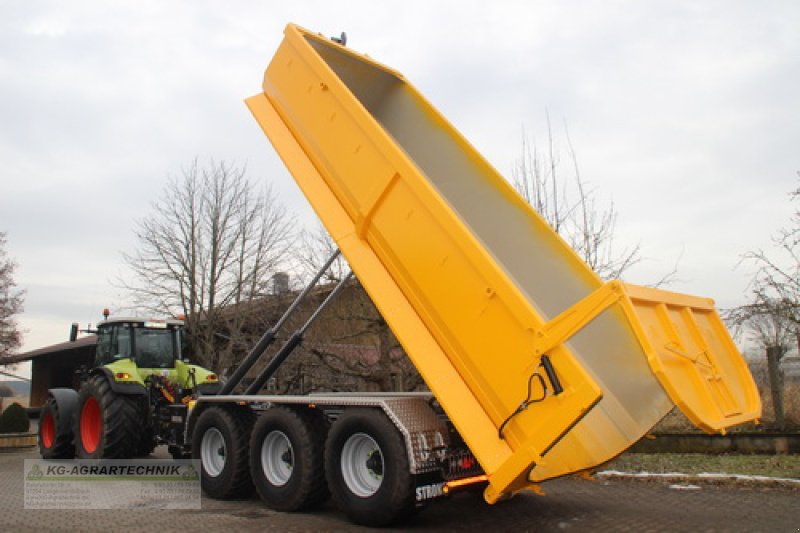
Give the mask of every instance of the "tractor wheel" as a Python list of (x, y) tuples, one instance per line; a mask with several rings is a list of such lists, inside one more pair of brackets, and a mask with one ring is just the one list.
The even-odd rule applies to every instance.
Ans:
[(325, 459), (325, 471), (331, 494), (338, 506), (353, 522), (370, 526), (385, 526), (412, 515), (415, 507), (415, 492), (414, 477), (410, 472), (408, 458), (404, 440), (396, 426), (389, 420), (383, 412), (376, 409), (351, 409), (344, 412), (333, 425), (326, 440)]
[(72, 459), (75, 455), (74, 441), (71, 420), (63, 420), (55, 398), (50, 397), (42, 408), (39, 423), (39, 446), (41, 457), (45, 459)]
[(252, 483), (249, 472), (249, 441), (254, 421), (254, 414), (248, 409), (237, 409), (208, 407), (199, 417), (192, 433), (192, 458), (201, 460), (201, 486), (209, 496), (219, 499), (231, 499), (245, 497), (252, 493)]
[(105, 376), (94, 375), (82, 386), (78, 395), (78, 408), (75, 419), (74, 431), (75, 435), (75, 446), (77, 457), (83, 459), (120, 459), (131, 458), (137, 455), (140, 449), (142, 430), (145, 423), (142, 397), (115, 394)]
[(136, 454), (137, 457), (148, 457), (154, 450), (156, 446), (156, 440), (152, 429), (149, 425), (145, 424), (142, 430)]
[(324, 475), (323, 457), (324, 441), (324, 421), (307, 413), (282, 407), (276, 407), (267, 410), (256, 422), (250, 442), (250, 470), (253, 483), (260, 497), (267, 506), (278, 511), (297, 511), (310, 508), (326, 500), (329, 494)]

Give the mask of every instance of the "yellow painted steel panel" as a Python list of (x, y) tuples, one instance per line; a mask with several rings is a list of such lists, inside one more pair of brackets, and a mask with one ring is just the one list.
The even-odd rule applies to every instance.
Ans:
[(404, 345), (409, 352), (425, 354), (427, 364), (419, 369), (435, 396), (447, 398), (450, 405), (448, 412), (458, 420), (470, 419), (470, 445), (481, 451), (485, 467), (493, 472), (511, 456), (511, 448), (496, 436), (496, 428), (420, 318), (370, 247), (354, 233), (351, 220), (307, 156), (264, 95), (260, 94), (247, 99), (247, 104), (316, 211), (324, 218), (327, 229), (342, 250), (347, 250), (349, 261), (359, 267), (359, 279), (372, 298), (384, 308), (388, 307), (385, 318), (394, 331), (407, 332)]
[[(690, 354), (701, 344), (716, 355), (722, 346), (720, 368), (739, 355), (730, 349), (728, 333), (707, 312), (667, 305), (666, 312), (630, 296), (626, 284), (604, 283), (414, 87), (397, 72), (291, 24), (264, 76), (263, 93), (248, 99), (248, 105), (384, 317), (489, 477), (488, 502), (533, 482), (596, 466), (620, 453), (643, 435), (677, 403), (690, 410), (712, 398), (727, 415), (724, 424), (742, 421), (753, 413), (732, 414), (743, 378), (729, 385), (730, 371), (707, 397), (701, 395), (699, 378), (659, 356), (665, 336)], [(542, 401), (519, 408), (531, 388), (534, 396), (541, 393), (542, 356), (547, 354), (565, 391), (555, 395), (551, 381)], [(701, 426), (715, 428), (707, 409), (699, 409)]]
[[(618, 345), (618, 351), (636, 355), (648, 363), (648, 367), (665, 391), (669, 401), (662, 405), (669, 410), (676, 404), (695, 425), (708, 432), (724, 432), (728, 427), (760, 419), (761, 405), (757, 389), (744, 358), (740, 355), (717, 313), (711, 300), (613, 281), (607, 284), (548, 323), (543, 330), (546, 341), (536, 349), (547, 350), (558, 342), (571, 342), (593, 329), (605, 330), (603, 321), (609, 319), (629, 326), (631, 336), (624, 342), (634, 342), (627, 346)], [(623, 451), (641, 437), (635, 429), (659, 419), (657, 410), (640, 419), (632, 418), (631, 404), (639, 399), (646, 403), (651, 382), (641, 368), (633, 367), (634, 358), (606, 359), (607, 366), (618, 375), (617, 382), (605, 381), (605, 385), (617, 391), (613, 394), (606, 393), (599, 406), (579, 422), (530, 473), (530, 481), (544, 481), (568, 471), (577, 471), (601, 464), (614, 457), (613, 450)], [(594, 338), (603, 338), (601, 330)], [(610, 343), (622, 339), (607, 338)]]
[(715, 308), (713, 301), (649, 288), (626, 285), (626, 308), (632, 322), (637, 324), (641, 341), (646, 350), (652, 368), (672, 399), (695, 425), (709, 432), (722, 432), (729, 427), (759, 418), (761, 414), (759, 395), (748, 366), (737, 350)]

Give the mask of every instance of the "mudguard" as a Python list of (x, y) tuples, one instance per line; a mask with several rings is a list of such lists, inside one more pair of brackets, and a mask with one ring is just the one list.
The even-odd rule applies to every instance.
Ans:
[(48, 390), (48, 394), (54, 399), (58, 408), (59, 416), (56, 429), (59, 433), (64, 432), (72, 432), (72, 422), (78, 407), (78, 392), (70, 388), (54, 388)]

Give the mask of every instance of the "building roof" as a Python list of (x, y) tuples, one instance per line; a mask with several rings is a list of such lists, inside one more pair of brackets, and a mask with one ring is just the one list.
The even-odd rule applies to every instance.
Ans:
[(79, 338), (75, 342), (67, 341), (7, 357), (0, 360), (0, 364), (11, 364), (34, 359), (43, 356), (55, 353), (74, 350), (85, 347), (90, 347), (96, 345), (97, 338), (94, 334)]
[(160, 319), (154, 318), (132, 317), (113, 317), (98, 323), (97, 326), (98, 327), (108, 324), (126, 323), (143, 324), (154, 323), (175, 326), (184, 326), (184, 320), (172, 319)]
[[(68, 341), (40, 348), (19, 354), (0, 358), (0, 364), (12, 364), (37, 358), (59, 352), (63, 352), (96, 345), (96, 335), (89, 335), (80, 338), (73, 342)], [(300, 291), (289, 291), (278, 295), (272, 294), (260, 298), (221, 308), (223, 313), (235, 308), (240, 309), (246, 306), (262, 306), (265, 301), (281, 307), (286, 303), (284, 296), (294, 296)], [(330, 292), (336, 286), (336, 282), (317, 284), (312, 291), (311, 295), (321, 296)], [(150, 319), (131, 317), (114, 317), (99, 323), (132, 322), (140, 322)], [(185, 321), (173, 319), (162, 320), (170, 325), (183, 325)], [(357, 286), (359, 281), (352, 279), (347, 282), (347, 286)], [(151, 319), (156, 321), (161, 319)], [(364, 356), (359, 353), (359, 357)]]

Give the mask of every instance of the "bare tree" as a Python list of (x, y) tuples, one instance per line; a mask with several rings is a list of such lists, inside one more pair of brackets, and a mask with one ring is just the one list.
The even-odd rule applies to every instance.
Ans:
[(739, 335), (744, 331), (751, 340), (763, 350), (767, 361), (767, 372), (774, 417), (774, 426), (781, 430), (785, 429), (784, 377), (780, 365), (782, 359), (789, 350), (797, 332), (797, 325), (788, 319), (781, 311), (780, 302), (775, 300), (763, 300), (752, 304), (742, 306), (725, 312), (725, 320), (734, 327)]
[(340, 375), (351, 377), (370, 384), (379, 391), (412, 391), (422, 384), (423, 380), (375, 306), (362, 287), (355, 280), (351, 290), (341, 296), (344, 300), (332, 308), (327, 318), (306, 342), (306, 349), (328, 370)]
[[(762, 310), (778, 314), (794, 325), (798, 349), (800, 349), (800, 207), (797, 207), (792, 215), (788, 226), (779, 230), (772, 239), (773, 249), (769, 251), (761, 249), (746, 253), (743, 260), (754, 264), (757, 269), (751, 284), (753, 302), (749, 307), (755, 311)], [(790, 193), (790, 201), (800, 201), (800, 186)]]
[(22, 312), (24, 291), (16, 289), (16, 284), (13, 277), (17, 264), (6, 256), (5, 246), (7, 241), (5, 232), (0, 232), (0, 360), (12, 354), (20, 347), (22, 340), (22, 335), (14, 316)]
[(122, 255), (133, 273), (133, 281), (121, 283), (141, 310), (175, 316), (184, 314), (195, 357), (216, 370), (234, 363), (230, 359), (235, 350), (230, 342), (220, 347), (214, 332), (225, 330), (232, 339), (247, 321), (246, 309), (238, 305), (266, 294), (268, 281), (284, 261), (293, 242), (293, 219), (277, 200), (268, 186), (259, 194), (245, 176), (245, 169), (223, 162), (211, 162), (202, 169), (196, 159), (179, 177), (170, 179), (161, 197), (152, 204), (152, 214), (136, 223), (135, 235), (139, 245), (135, 253)]
[[(751, 338), (765, 350), (768, 366), (770, 386), (777, 427), (782, 429), (785, 424), (783, 398), (783, 383), (780, 362), (793, 343), (800, 351), (800, 207), (793, 212), (788, 226), (779, 230), (772, 240), (773, 249), (768, 252), (762, 249), (746, 253), (742, 259), (756, 266), (756, 271), (750, 285), (752, 299), (750, 303), (726, 312), (726, 319), (739, 329), (749, 332)], [(800, 186), (790, 193), (790, 201), (800, 200)]]
[[(304, 343), (305, 351), (312, 357), (313, 365), (321, 366), (321, 372), (336, 374), (371, 384), (380, 391), (401, 390), (415, 390), (423, 381), (385, 321), (359, 282), (355, 279), (351, 288), (339, 297), (340, 301), (326, 312), (326, 319), (319, 325), (314, 327)], [(304, 248), (298, 253), (307, 278), (313, 276), (337, 248), (324, 227), (320, 225), (314, 231), (305, 233), (303, 237)], [(327, 275), (327, 281), (337, 281), (343, 278), (349, 270), (346, 260), (341, 256), (333, 264)]]
[[(304, 229), (301, 234), (301, 246), (297, 253), (297, 259), (300, 263), (299, 270), (304, 279), (311, 279), (326, 262), (337, 251), (337, 246), (321, 223), (318, 223), (314, 230)], [(322, 281), (335, 282), (341, 280), (350, 270), (346, 260), (343, 256), (339, 255), (327, 272), (323, 276)]]
[[(627, 270), (641, 261), (640, 245), (619, 248), (615, 241), (617, 214), (613, 201), (606, 207), (601, 206), (596, 197), (583, 180), (575, 151), (565, 125), (566, 150), (569, 161), (569, 168), (563, 169), (561, 159), (561, 151), (556, 145), (548, 112), (546, 116), (547, 142), (544, 152), (528, 141), (527, 135), (523, 131), (521, 156), (512, 171), (513, 185), (522, 196), (575, 251), (585, 260), (588, 265), (604, 279), (617, 279)], [(674, 271), (658, 281), (655, 285), (664, 285), (674, 275)]]

